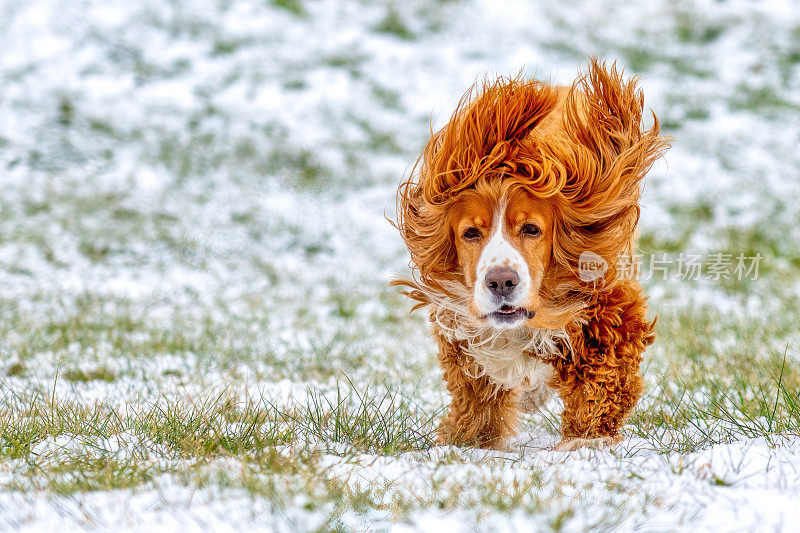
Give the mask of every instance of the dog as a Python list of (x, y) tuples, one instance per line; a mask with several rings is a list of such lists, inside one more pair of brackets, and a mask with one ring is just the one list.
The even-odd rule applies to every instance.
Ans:
[(469, 89), (446, 125), (432, 135), (409, 178), (398, 187), (396, 225), (410, 253), (411, 275), (391, 281), (416, 303), (411, 310), (427, 306), (441, 367), (451, 403), (437, 430), (438, 443), (503, 449), (517, 430), (520, 411), (534, 410), (547, 400), (550, 391), (557, 390), (563, 402), (560, 450), (619, 443), (622, 426), (643, 392), (640, 364), (644, 350), (654, 341), (655, 320), (646, 319), (646, 298), (639, 283), (634, 249), (642, 180), (655, 161), (669, 148), (669, 138), (661, 136), (657, 116), (648, 130), (643, 124), (644, 99), (636, 78), (627, 78), (616, 68), (591, 57), (587, 70), (568, 87), (522, 78), (503, 78)]

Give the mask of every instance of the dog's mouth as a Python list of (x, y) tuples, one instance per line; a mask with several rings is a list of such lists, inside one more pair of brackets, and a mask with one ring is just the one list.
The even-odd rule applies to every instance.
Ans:
[(534, 310), (529, 310), (522, 307), (516, 307), (506, 304), (504, 304), (497, 310), (482, 317), (483, 319), (490, 318), (494, 322), (500, 324), (512, 324), (525, 319), (532, 319), (536, 313)]

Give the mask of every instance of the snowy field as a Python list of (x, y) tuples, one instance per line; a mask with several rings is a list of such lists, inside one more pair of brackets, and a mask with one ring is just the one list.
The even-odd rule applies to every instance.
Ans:
[[(614, 0), (470, 1), (161, 0), (84, 2), (0, 1), (0, 530), (231, 531), (485, 531), (566, 530), (790, 531), (800, 520), (800, 8), (794, 1), (653, 1), (630, 4)], [(674, 146), (647, 177), (639, 244), (653, 316), (658, 315), (658, 339), (645, 355), (646, 395), (626, 428), (626, 442), (609, 449), (557, 453), (559, 402), (554, 398), (545, 413), (528, 417), (508, 453), (435, 446), (431, 438), (447, 402), (424, 313), (408, 314), (409, 304), (386, 281), (408, 268), (407, 252), (392, 225), (396, 184), (407, 174), (433, 127), (443, 125), (463, 92), (481, 76), (518, 73), (566, 84), (585, 66), (588, 53), (616, 61), (630, 74), (640, 74), (647, 105), (657, 111)], [(720, 258), (735, 258), (761, 256), (757, 278), (719, 275)], [(681, 258), (699, 258), (698, 276), (683, 276)]]

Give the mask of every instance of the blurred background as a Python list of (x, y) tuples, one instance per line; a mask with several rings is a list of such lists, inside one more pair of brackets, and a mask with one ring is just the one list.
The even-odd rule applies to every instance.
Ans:
[[(308, 389), (333, 392), (345, 375), (356, 389), (384, 384), (434, 414), (447, 404), (423, 313), (408, 315), (409, 303), (385, 285), (393, 274), (408, 272), (408, 254), (392, 225), (395, 187), (408, 173), (431, 132), (446, 122), (460, 97), (477, 80), (518, 73), (556, 83), (571, 83), (593, 54), (639, 76), (645, 99), (675, 143), (647, 178), (640, 225), (645, 274), (655, 257), (671, 266), (644, 280), (660, 325), (659, 339), (645, 357), (648, 392), (632, 431), (653, 443), (658, 427), (676, 431), (667, 445), (685, 450), (747, 436), (734, 426), (719, 433), (680, 434), (691, 418), (715, 412), (720, 390), (741, 390), (739, 405), (753, 420), (765, 414), (777, 375), (794, 392), (800, 380), (797, 368), (800, 276), (800, 9), (794, 1), (647, 1), (632, 5), (609, 0), (476, 1), (178, 0), (67, 2), (0, 0), (0, 371), (7, 428), (25, 418), (23, 409), (53, 395), (78, 408), (101, 404), (118, 408), (223, 389), (234, 396), (283, 402), (306, 397)], [(713, 254), (735, 257), (761, 255), (757, 279), (714, 276)], [(4, 435), (4, 457), (37, 463), (30, 446), (80, 430), (59, 428), (29, 435), (26, 453)], [(700, 257), (700, 274), (688, 280), (679, 269), (682, 253)], [(787, 429), (796, 413), (787, 403), (782, 411)], [(695, 405), (680, 402), (687, 390)]]

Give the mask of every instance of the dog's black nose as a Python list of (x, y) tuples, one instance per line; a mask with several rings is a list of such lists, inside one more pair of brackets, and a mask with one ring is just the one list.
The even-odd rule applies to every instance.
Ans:
[(515, 270), (505, 267), (493, 268), (485, 275), (485, 285), (494, 295), (505, 298), (511, 295), (519, 282), (519, 277)]

